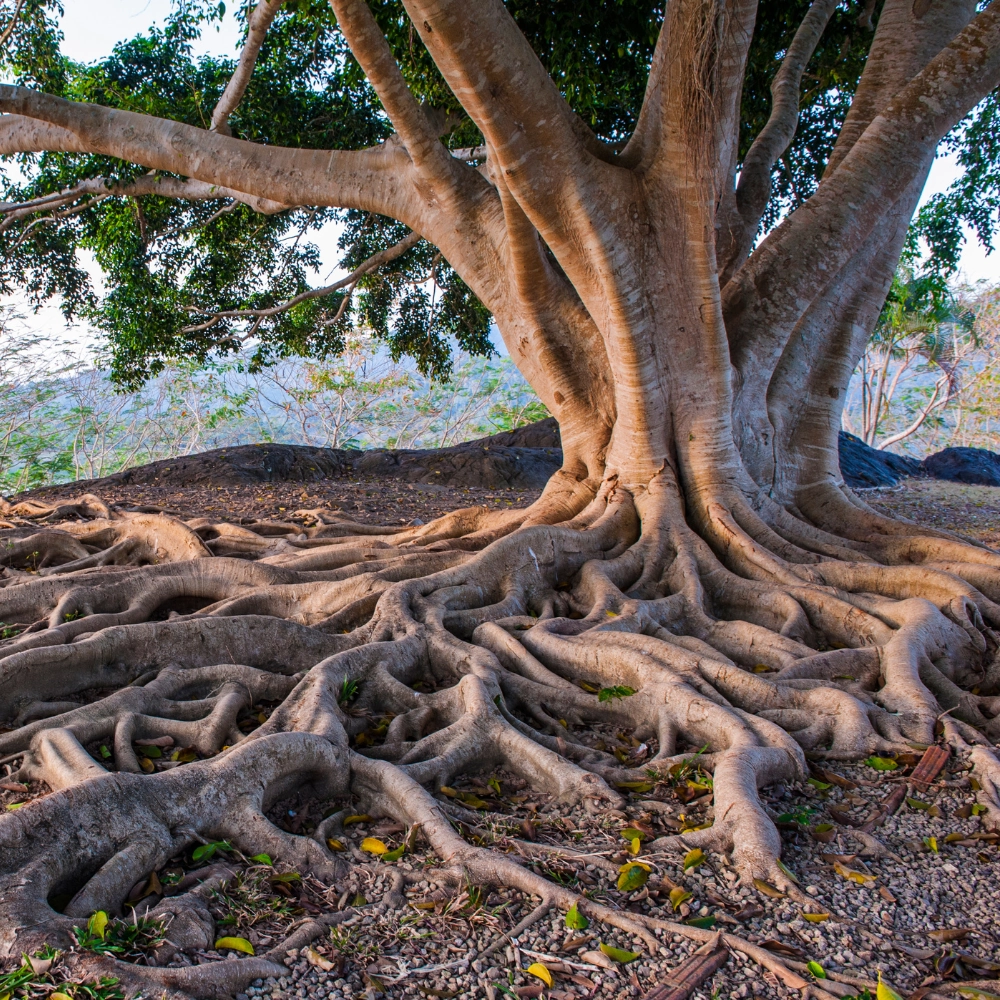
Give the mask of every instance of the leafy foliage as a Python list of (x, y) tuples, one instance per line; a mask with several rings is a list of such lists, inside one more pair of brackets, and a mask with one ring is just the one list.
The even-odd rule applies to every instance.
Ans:
[[(386, 345), (393, 359), (412, 357), (420, 374), (446, 380), (452, 372), (452, 340), (472, 356), (490, 356), (489, 312), (435, 249), (424, 242), (362, 280), (349, 302), (339, 292), (261, 316), (314, 286), (321, 259), (314, 234), (333, 220), (343, 225), (341, 266), (351, 269), (407, 234), (398, 222), (364, 213), (303, 207), (266, 215), (229, 200), (181, 201), (155, 195), (105, 196), (101, 191), (0, 232), (0, 293), (22, 288), (35, 305), (57, 298), (67, 318), (88, 318), (108, 337), (112, 376), (121, 387), (136, 388), (178, 357), (202, 366), (215, 355), (248, 352), (251, 371), (293, 356), (325, 358), (342, 353), (351, 330), (364, 327)], [(0, 64), (10, 79), (62, 97), (168, 118), (205, 129), (236, 60), (192, 55), (192, 42), (223, 15), (226, 5), (199, 0), (177, 0), (164, 25), (117, 45), (108, 57), (92, 65), (78, 65), (59, 53), (58, 0), (27, 0), (20, 24)], [(360, 148), (384, 141), (392, 131), (378, 100), (342, 38), (327, 0), (295, 0), (282, 6), (268, 34), (247, 92), (229, 122), (234, 136), (257, 143), (303, 148)], [(623, 0), (595, 5), (552, 0), (507, 0), (508, 9), (573, 109), (606, 142), (619, 149), (635, 126), (664, 8), (662, 0)], [(766, 230), (812, 193), (819, 180), (860, 77), (881, 4), (848, 0), (837, 8), (805, 75), (798, 135), (774, 171), (775, 196), (762, 223)], [(947, 140), (966, 170), (961, 183), (923, 208), (914, 237), (930, 244), (940, 273), (953, 269), (962, 241), (961, 220), (967, 220), (987, 242), (996, 220), (999, 142), (995, 95)], [(770, 114), (770, 84), (810, 0), (763, 0), (759, 7), (743, 90), (740, 156), (745, 154)], [(374, 0), (372, 8), (416, 97), (452, 115), (445, 141), (451, 148), (480, 145), (482, 138), (440, 76), (398, 0)], [(107, 184), (124, 184), (143, 176), (144, 169), (112, 158), (78, 154), (19, 155), (1, 185), (6, 202), (24, 202), (103, 177)], [(92, 252), (105, 277), (106, 294), (97, 294), (78, 252)]]
[(963, 172), (947, 191), (932, 196), (918, 212), (908, 234), (907, 257), (911, 260), (920, 259), (922, 244), (928, 251), (922, 266), (928, 278), (942, 283), (957, 272), (966, 236), (964, 226), (970, 227), (989, 254), (994, 250), (993, 237), (1000, 220), (1000, 88), (990, 94), (943, 142), (941, 152), (954, 155)]

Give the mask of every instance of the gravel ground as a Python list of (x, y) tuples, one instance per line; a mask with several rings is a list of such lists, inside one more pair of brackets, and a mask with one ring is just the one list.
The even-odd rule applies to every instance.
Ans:
[[(626, 809), (590, 817), (548, 804), (540, 794), (520, 803), (502, 774), (479, 819), (466, 832), (510, 851), (528, 828), (538, 844), (560, 845), (585, 857), (552, 859), (539, 869), (610, 905), (679, 920), (701, 919), (766, 947), (790, 963), (819, 962), (827, 973), (870, 980), (881, 974), (905, 995), (924, 985), (943, 993), (958, 980), (995, 979), (1000, 965), (1000, 860), (995, 837), (984, 833), (980, 817), (970, 815), (973, 796), (963, 763), (953, 759), (933, 787), (917, 794), (875, 832), (890, 857), (876, 858), (851, 835), (851, 822), (862, 823), (898, 785), (904, 766), (887, 776), (863, 765), (835, 769), (845, 788), (823, 780), (767, 790), (767, 805), (781, 821), (786, 862), (804, 888), (800, 903), (770, 888), (741, 886), (723, 855), (710, 854), (695, 869), (684, 871), (682, 856), (642, 852), (637, 857), (653, 868), (646, 886), (632, 893), (620, 893), (614, 885), (618, 867), (631, 859), (620, 829), (632, 825), (656, 835), (709, 816), (704, 803), (685, 803), (687, 782), (632, 794)], [(397, 911), (378, 901), (389, 890), (388, 865), (374, 860), (359, 868), (344, 893), (372, 900), (296, 962), (288, 979), (256, 983), (249, 996), (341, 998), (363, 995), (460, 997), (549, 996), (554, 998), (642, 996), (698, 945), (680, 936), (658, 932), (660, 947), (655, 955), (637, 938), (593, 924), (585, 931), (570, 931), (561, 912), (510, 939), (504, 936), (535, 904), (516, 893), (497, 891), (478, 899), (445, 884), (435, 888), (433, 860), (416, 853), (390, 866), (422, 880), (407, 891), (407, 904)], [(762, 968), (738, 954), (694, 995), (700, 998), (786, 997), (793, 993)], [(590, 964), (599, 942), (641, 953), (634, 962), (605, 969)], [(350, 828), (346, 841), (349, 850), (367, 836), (381, 834), (390, 846), (400, 839), (363, 823)], [(556, 987), (545, 990), (524, 968), (538, 960), (552, 970)], [(821, 844), (810, 831), (821, 824), (832, 824), (831, 842)], [(691, 894), (675, 912), (669, 894), (679, 888)], [(483, 782), (472, 779), (457, 791), (484, 795)], [(954, 968), (946, 980), (935, 967)], [(499, 941), (500, 947), (490, 956), (482, 954)]]
[[(539, 870), (607, 904), (679, 921), (701, 920), (763, 946), (807, 976), (803, 963), (815, 962), (844, 982), (826, 982), (830, 992), (855, 994), (880, 973), (905, 996), (952, 995), (961, 981), (1000, 995), (1000, 851), (973, 808), (972, 786), (963, 762), (953, 757), (930, 790), (910, 793), (910, 801), (875, 831), (885, 856), (876, 856), (852, 834), (898, 786), (907, 772), (906, 757), (896, 771), (880, 772), (865, 764), (828, 766), (839, 778), (766, 789), (767, 803), (782, 829), (785, 862), (802, 884), (796, 900), (765, 886), (743, 887), (723, 855), (710, 854), (697, 866), (685, 871), (682, 856), (641, 850), (636, 859), (651, 866), (647, 884), (628, 894), (614, 885), (621, 865), (633, 859), (621, 829), (632, 826), (651, 839), (710, 820), (710, 799), (697, 772), (632, 793), (624, 810), (589, 816), (554, 803), (507, 773), (468, 776), (443, 800), (470, 839), (498, 849), (528, 853)], [(420, 841), (399, 860), (387, 863), (359, 849), (365, 837), (377, 837), (392, 849), (405, 837), (399, 825), (362, 819), (345, 827), (343, 846), (357, 862), (349, 878), (334, 885), (223, 854), (241, 873), (215, 902), (221, 933), (244, 936), (261, 952), (275, 945), (303, 919), (339, 911), (348, 918), (300, 953), (289, 953), (289, 976), (255, 983), (239, 1000), (268, 995), (276, 1000), (334, 1000), (385, 997), (553, 997), (641, 998), (699, 945), (683, 936), (660, 931), (655, 954), (640, 939), (593, 923), (585, 930), (569, 930), (563, 913), (554, 913), (512, 939), (508, 933), (538, 902), (506, 890), (484, 892), (443, 883)], [(360, 522), (407, 523), (476, 502), (501, 507), (528, 505), (535, 494), (372, 482), (327, 481), (308, 485), (280, 483), (218, 489), (124, 488), (104, 500), (166, 507), (183, 515), (289, 519), (296, 509), (325, 505), (350, 511)], [(884, 510), (972, 535), (989, 544), (1000, 542), (1000, 490), (915, 480), (895, 489), (864, 491), (865, 499)], [(699, 1000), (785, 997), (794, 994), (761, 966), (737, 953), (693, 995)], [(288, 802), (277, 804), (273, 817), (294, 832), (307, 832), (323, 813), (316, 803)], [(190, 857), (175, 859), (158, 874), (163, 891), (198, 865)], [(628, 731), (602, 735), (634, 760), (644, 752)], [(640, 953), (628, 965), (607, 961), (598, 950), (600, 943)], [(409, 878), (404, 905), (394, 907), (387, 897), (398, 872)], [(44, 790), (0, 791), (0, 809), (32, 797)], [(555, 980), (552, 989), (524, 970), (533, 962), (544, 962)], [(540, 845), (560, 847), (581, 857), (537, 857)], [(32, 493), (38, 499), (79, 493), (69, 486)], [(225, 956), (205, 951), (198, 961), (218, 961)]]

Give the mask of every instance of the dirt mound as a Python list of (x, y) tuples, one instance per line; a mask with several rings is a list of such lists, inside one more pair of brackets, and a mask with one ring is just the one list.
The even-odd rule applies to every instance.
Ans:
[(219, 449), (138, 466), (79, 486), (90, 491), (140, 485), (175, 486), (231, 486), (269, 482), (306, 482), (342, 478), (390, 478), (406, 482), (456, 486), (475, 486), (490, 489), (540, 489), (561, 463), (558, 429), (554, 418), (534, 424), (444, 449), (382, 449), (367, 451), (322, 448), (282, 444), (253, 444)]

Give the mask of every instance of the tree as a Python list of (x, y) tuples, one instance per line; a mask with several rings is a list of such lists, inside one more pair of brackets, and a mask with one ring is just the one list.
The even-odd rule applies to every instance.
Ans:
[[(388, 814), (418, 830), (461, 879), (512, 885), (543, 900), (522, 927), (552, 906), (570, 907), (648, 938), (657, 925), (694, 935), (696, 929), (597, 904), (458, 834), (447, 820), (458, 808), (432, 794), (463, 770), (505, 766), (564, 800), (618, 806), (627, 783), (662, 778), (695, 755), (713, 773), (714, 825), (655, 841), (656, 849), (728, 851), (741, 874), (798, 893), (779, 861), (781, 841), (757, 790), (807, 774), (806, 753), (844, 760), (942, 742), (974, 764), (990, 828), (1000, 821), (1000, 764), (993, 754), (1000, 555), (958, 537), (880, 516), (842, 485), (836, 441), (847, 383), (876, 323), (938, 142), (1000, 84), (1000, 6), (885, 0), (858, 84), (814, 190), (755, 246), (771, 198), (773, 172), (796, 132), (799, 88), (836, 2), (815, 0), (785, 45), (768, 118), (744, 146), (741, 94), (762, 63), (750, 59), (758, 5), (748, 0), (677, 0), (666, 5), (635, 126), (607, 143), (574, 110), (512, 14), (499, 0), (406, 0), (404, 9), (333, 0), (339, 31), (393, 126), (383, 143), (359, 149), (274, 146), (228, 135), (279, 3), (257, 4), (242, 57), (206, 128), (13, 84), (0, 89), (0, 147), (6, 152), (71, 152), (136, 165), (129, 176), (101, 175), (88, 194), (217, 202), (220, 196), (267, 213), (298, 205), (345, 208), (397, 221), (397, 261), (420, 235), (494, 317), (514, 359), (560, 425), (565, 464), (527, 511), (460, 510), (428, 525), (402, 530), (318, 522), (305, 546), (227, 525), (186, 524), (149, 514), (116, 517), (89, 498), (73, 509), (98, 521), (17, 539), (8, 563), (37, 552), (45, 579), (21, 577), (3, 593), (4, 619), (48, 624), (6, 645), (0, 675), (17, 728), (0, 736), (0, 753), (54, 793), (0, 820), (1, 941), (6, 953), (61, 939), (88, 912), (119, 905), (131, 884), (198, 839), (222, 838), (335, 877), (345, 866), (325, 845), (344, 815), (337, 812), (308, 838), (279, 831), (261, 809), (306, 782), (322, 800), (352, 795), (370, 813)], [(267, 966), (253, 959), (207, 967), (132, 970), (127, 975), (196, 993), (234, 988)], [(585, 739), (596, 722), (632, 726), (656, 751), (640, 767), (616, 759)], [(133, 740), (169, 738), (207, 758), (151, 777), (142, 773)], [(460, 153), (441, 142), (459, 107), (483, 142)], [(258, 700), (281, 705), (246, 738), (233, 731), (240, 707)], [(202, 606), (183, 620), (149, 621), (156, 611), (182, 599)], [(364, 712), (393, 713), (384, 730), (359, 742)], [(113, 774), (85, 751), (96, 739), (114, 742)], [(65, 699), (94, 688), (116, 692), (70, 709)], [(154, 912), (192, 912), (200, 904), (190, 893)], [(401, 38), (414, 38), (413, 57), (393, 56)], [(45, 900), (71, 894), (60, 915)], [(7, 206), (26, 218), (38, 203)], [(352, 283), (376, 265), (358, 261)], [(632, 695), (602, 699), (591, 687)]]
[[(880, 450), (905, 440), (918, 432), (930, 418), (938, 418), (968, 388), (965, 384), (967, 372), (973, 381), (986, 374), (983, 363), (976, 371), (977, 354), (981, 348), (973, 311), (962, 308), (949, 288), (932, 275), (915, 275), (912, 268), (906, 267), (898, 272), (858, 368), (861, 385), (861, 435), (865, 443)], [(904, 394), (909, 404), (906, 421), (902, 427), (892, 428), (877, 440), (897, 393), (907, 380), (921, 375), (924, 381)], [(850, 431), (849, 412), (845, 407), (843, 420)], [(926, 380), (929, 373), (934, 375), (932, 383)]]

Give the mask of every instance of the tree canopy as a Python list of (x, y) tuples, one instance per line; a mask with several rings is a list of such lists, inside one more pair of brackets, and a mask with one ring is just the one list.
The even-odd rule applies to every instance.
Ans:
[[(422, 374), (449, 375), (451, 336), (471, 354), (490, 354), (488, 309), (425, 239), (363, 276), (352, 286), (309, 298), (322, 283), (314, 234), (335, 219), (343, 225), (340, 265), (350, 272), (397, 244), (407, 231), (399, 222), (372, 213), (304, 205), (263, 214), (239, 200), (189, 200), (150, 193), (113, 198), (114, 189), (143, 179), (144, 169), (108, 156), (50, 151), (9, 156), (2, 189), (8, 204), (54, 198), (51, 209), (10, 218), (3, 223), (0, 290), (24, 289), (36, 305), (55, 297), (67, 318), (86, 318), (107, 336), (115, 379), (127, 387), (140, 384), (172, 357), (195, 358), (249, 349), (255, 366), (293, 354), (322, 357), (340, 352), (350, 327), (362, 323), (387, 345), (393, 357), (412, 356)], [(17, 81), (61, 97), (167, 118), (205, 128), (237, 64), (234, 58), (193, 57), (192, 42), (225, 14), (225, 3), (178, 0), (165, 24), (115, 46), (109, 57), (84, 66), (60, 54), (59, 5), (51, 0), (28, 0), (0, 64)], [(325, 0), (295, 0), (278, 10), (244, 97), (228, 123), (233, 135), (257, 143), (311, 149), (353, 149), (385, 141), (393, 129)], [(573, 109), (605, 143), (622, 145), (636, 124), (663, 10), (660, 0), (624, 0), (602, 5), (516, 0), (508, 8)], [(860, 77), (882, 4), (850, 2), (838, 5), (804, 74), (797, 135), (773, 167), (773, 195), (761, 220), (764, 232), (816, 190)], [(925, 238), (934, 253), (930, 267), (945, 276), (956, 268), (966, 218), (987, 243), (997, 223), (999, 161), (995, 94), (946, 140), (966, 168), (961, 182), (923, 208), (911, 236)], [(439, 112), (448, 147), (477, 152), (484, 139), (443, 80), (398, 0), (380, 0), (371, 7), (414, 94)], [(743, 89), (739, 153), (741, 161), (771, 114), (771, 81), (809, 4), (768, 0), (759, 6)], [(96, 293), (78, 251), (92, 252), (105, 278), (106, 293)], [(242, 5), (235, 14), (245, 26), (249, 10)]]

